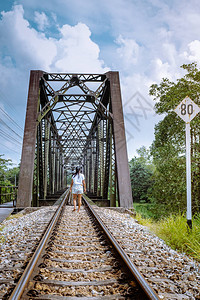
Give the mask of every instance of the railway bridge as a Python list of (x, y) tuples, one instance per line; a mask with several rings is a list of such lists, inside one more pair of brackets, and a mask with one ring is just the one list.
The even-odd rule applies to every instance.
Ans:
[(70, 182), (70, 177), (76, 165), (81, 166), (85, 175), (88, 195), (92, 198), (106, 203), (110, 206), (132, 207), (132, 196), (125, 133), (119, 76), (119, 72), (108, 72), (104, 74), (84, 74), (50, 73), (38, 70), (31, 70), (30, 77), (23, 145), (16, 207), (40, 206), (50, 195), (54, 195), (68, 186)]
[[(132, 299), (138, 300), (181, 299), (199, 299), (199, 267), (187, 257), (172, 250), (162, 241), (142, 227), (126, 214), (120, 214), (115, 210), (101, 208), (91, 204), (97, 200), (111, 206), (132, 207), (131, 188), (126, 145), (119, 77), (118, 72), (108, 72), (104, 74), (72, 74), (48, 73), (41, 71), (31, 71), (27, 107), (17, 202), (17, 210), (30, 206), (44, 206), (41, 209), (26, 209), (22, 214), (37, 210), (33, 213), (19, 218), (1, 228), (2, 251), (0, 273), (0, 299), (21, 300), (52, 299), (56, 300), (73, 299)], [(83, 195), (83, 205), (77, 214), (67, 204), (70, 197), (69, 184), (76, 165), (82, 166), (86, 179), (88, 197)], [(50, 203), (49, 198), (55, 205), (44, 207)], [(122, 210), (132, 215), (130, 210)], [(58, 201), (53, 200), (60, 194)]]

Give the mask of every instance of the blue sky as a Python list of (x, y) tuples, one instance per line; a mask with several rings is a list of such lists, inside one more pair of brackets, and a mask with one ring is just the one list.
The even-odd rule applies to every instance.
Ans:
[(153, 83), (159, 83), (164, 76), (174, 80), (183, 75), (180, 67), (183, 63), (200, 62), (200, 2), (196, 0), (187, 1), (141, 0), (116, 0), (110, 1), (84, 0), (42, 0), (19, 0), (15, 1), (3, 0), (0, 4), (0, 66), (1, 70), (0, 83), (0, 136), (1, 140), (0, 153), (5, 154), (5, 158), (11, 158), (16, 164), (20, 158), (27, 97), (29, 75), (30, 69), (39, 69), (52, 72), (70, 72), (103, 73), (109, 70), (118, 70), (120, 75), (126, 128), (129, 158), (133, 157), (142, 145), (149, 146), (154, 138), (154, 126), (162, 118), (154, 114), (153, 107), (154, 103), (148, 95), (149, 86)]

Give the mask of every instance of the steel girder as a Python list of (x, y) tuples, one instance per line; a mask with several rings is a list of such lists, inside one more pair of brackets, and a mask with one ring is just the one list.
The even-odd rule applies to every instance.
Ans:
[(48, 73), (40, 71), (31, 71), (23, 145), (17, 203), (17, 207), (38, 206), (38, 200), (45, 199), (49, 194), (53, 194), (66, 187), (70, 180), (70, 176), (76, 165), (82, 166), (85, 175), (88, 192), (94, 196), (104, 199), (109, 199), (112, 206), (132, 207), (132, 198), (123, 116), (119, 78), (118, 72), (109, 72), (105, 74), (80, 74)]

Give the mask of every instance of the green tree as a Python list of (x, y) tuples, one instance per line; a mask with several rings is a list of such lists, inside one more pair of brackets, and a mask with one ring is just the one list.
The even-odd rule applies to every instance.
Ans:
[(153, 159), (150, 149), (149, 149), (144, 146), (143, 146), (136, 150), (136, 151), (138, 155), (137, 159), (138, 161), (139, 162), (146, 167), (149, 171), (153, 173), (155, 169), (155, 167), (153, 163)]
[(137, 150), (137, 152), (139, 156), (137, 157), (132, 158), (132, 159), (129, 164), (130, 166), (130, 173), (132, 189), (133, 198), (134, 202), (138, 202), (143, 201), (148, 202), (149, 200), (148, 193), (153, 184), (152, 177), (154, 167), (153, 166), (150, 157), (150, 153), (148, 149), (147, 150), (144, 146)]
[(19, 167), (15, 167), (7, 170), (6, 173), (6, 179), (10, 181), (9, 182), (13, 185), (18, 185), (19, 175), (20, 167), (18, 166)]
[(10, 159), (5, 159), (1, 157), (4, 155), (0, 155), (0, 185), (6, 185), (8, 183), (6, 179), (6, 173), (10, 165), (12, 164)]
[[(155, 139), (151, 147), (151, 152), (153, 156), (153, 161), (156, 167), (156, 171), (154, 175), (155, 182), (152, 195), (154, 200), (158, 205), (162, 204), (166, 207), (168, 211), (181, 210), (186, 210), (186, 190), (185, 183), (186, 179), (185, 162), (185, 123), (173, 111), (176, 106), (188, 95), (198, 106), (200, 103), (200, 70), (198, 70), (196, 62), (188, 65), (183, 65), (182, 68), (186, 71), (186, 75), (179, 79), (175, 83), (170, 81), (167, 79), (163, 79), (159, 85), (157, 84), (152, 85), (150, 89), (150, 95), (154, 96), (156, 113), (160, 114), (167, 113), (163, 120), (158, 123), (155, 128)], [(200, 206), (200, 146), (199, 142), (200, 138), (200, 118), (198, 116), (191, 121), (191, 127), (192, 183), (193, 212), (197, 212)]]

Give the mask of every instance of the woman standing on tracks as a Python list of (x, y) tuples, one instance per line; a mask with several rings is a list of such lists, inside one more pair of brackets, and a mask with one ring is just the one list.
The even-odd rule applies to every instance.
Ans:
[(84, 194), (86, 191), (85, 176), (81, 173), (81, 169), (80, 167), (76, 167), (76, 171), (74, 175), (72, 176), (72, 180), (70, 188), (70, 192), (74, 193), (73, 194), (73, 198), (74, 210), (72, 211), (76, 211), (76, 205), (77, 195), (78, 197), (78, 213), (80, 210), (81, 204), (81, 200), (83, 192), (83, 186), (84, 188)]

